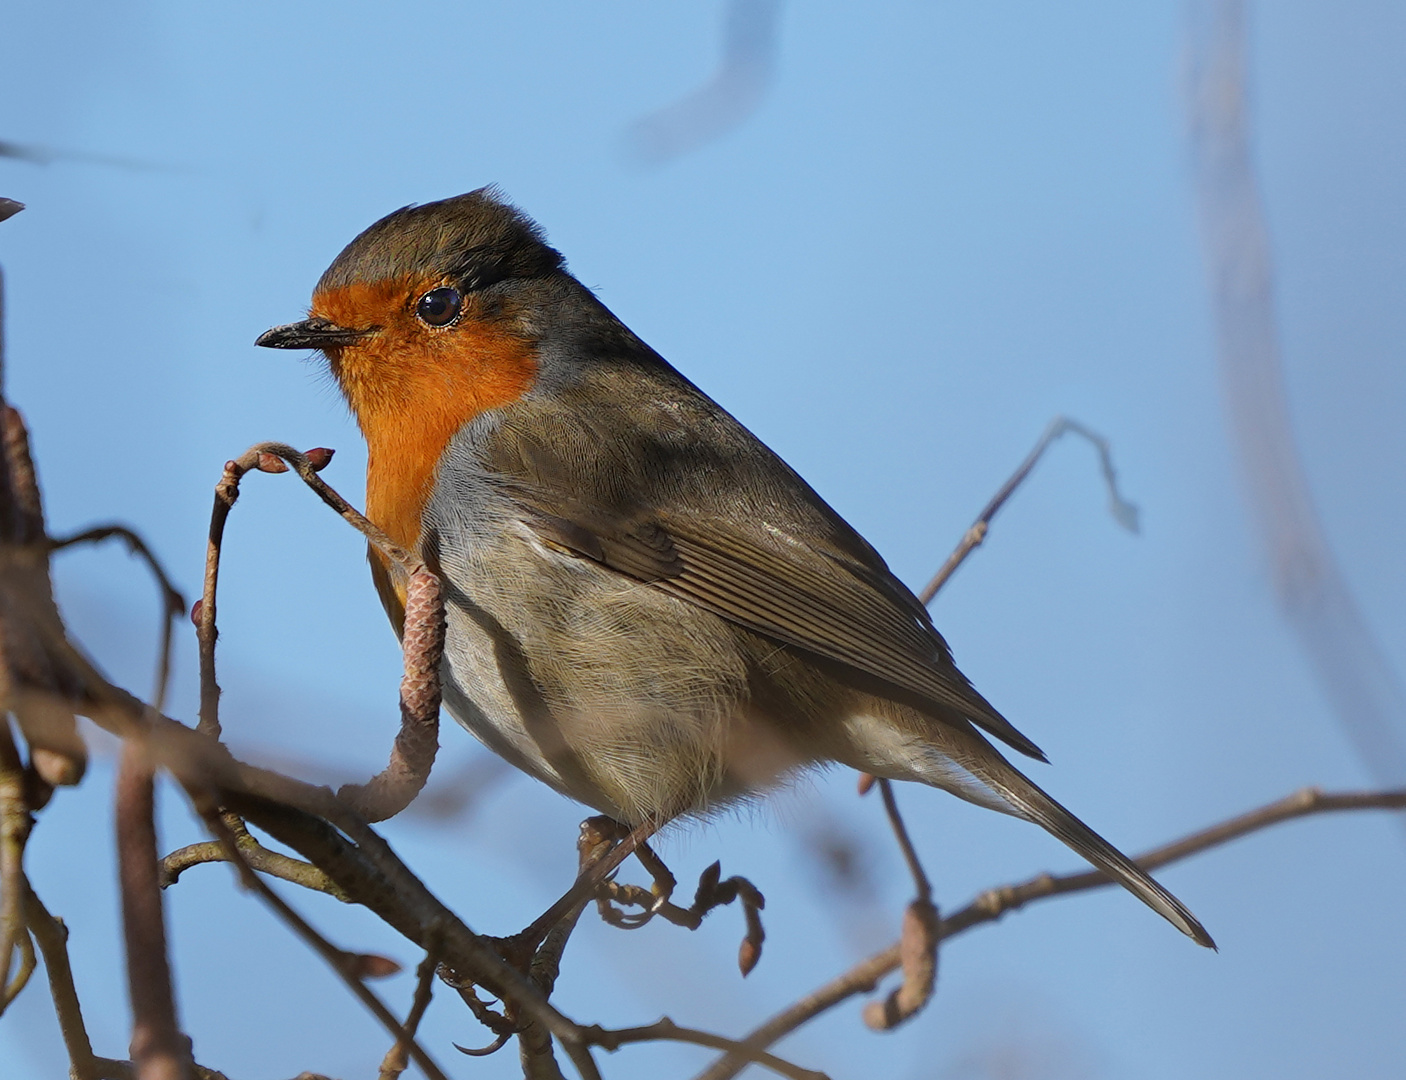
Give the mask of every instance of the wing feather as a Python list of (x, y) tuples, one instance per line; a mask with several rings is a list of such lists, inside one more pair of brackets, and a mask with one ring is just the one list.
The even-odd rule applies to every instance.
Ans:
[(1043, 752), (989, 704), (956, 668), (944, 641), (932, 627), (925, 611), (894, 578), (877, 585), (873, 573), (859, 575), (841, 559), (828, 558), (774, 527), (764, 530), (774, 548), (723, 523), (671, 513), (623, 513), (571, 496), (559, 497), (517, 480), (505, 486), (528, 511), (523, 517), (545, 542), (596, 562), (708, 610), (743, 627), (851, 667), (970, 720), (1023, 753), (1044, 760)]

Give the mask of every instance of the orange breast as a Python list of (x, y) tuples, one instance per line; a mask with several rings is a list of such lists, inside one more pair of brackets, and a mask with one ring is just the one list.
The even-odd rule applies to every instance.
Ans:
[(329, 352), (330, 365), (368, 442), (367, 516), (398, 543), (414, 551), (420, 538), (422, 515), (434, 485), (437, 466), (450, 440), (465, 423), (487, 410), (515, 401), (532, 385), (537, 371), (534, 343), (513, 330), (511, 321), (499, 315), (485, 319), (474, 297), (467, 297), (459, 323), (441, 331), (423, 326), (410, 311), (412, 299), (437, 284), (403, 281), (359, 284), (315, 296), (311, 312), (346, 327), (380, 326), (380, 330), (360, 343)]

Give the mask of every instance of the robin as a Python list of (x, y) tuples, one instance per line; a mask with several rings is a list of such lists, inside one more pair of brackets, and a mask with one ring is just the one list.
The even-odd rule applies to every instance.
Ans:
[[(538, 226), (490, 188), (390, 213), (360, 234), (335, 259), (316, 285), (308, 318), (264, 332), (258, 346), (321, 350), (368, 443), (367, 513), (393, 540), (419, 553), (442, 580), (448, 607), (443, 696), (450, 713), (492, 751), (562, 793), (634, 827), (705, 815), (774, 787), (801, 769), (836, 762), (883, 778), (922, 782), (1043, 827), (1203, 946), (1214, 942), (1182, 902), (1005, 760), (986, 736), (1042, 762), (1046, 756), (968, 683), (922, 605), (872, 547), (775, 454), (627, 328), (569, 272)], [(406, 582), (373, 550), (371, 574), (392, 623), (401, 630)]]

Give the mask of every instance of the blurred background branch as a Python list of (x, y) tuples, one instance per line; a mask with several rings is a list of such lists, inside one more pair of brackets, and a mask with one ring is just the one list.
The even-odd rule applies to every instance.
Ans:
[(1281, 608), (1364, 770), (1380, 785), (1397, 785), (1406, 780), (1406, 689), (1362, 612), (1333, 554), (1309, 488), (1294, 433), (1281, 356), (1272, 250), (1254, 163), (1247, 71), (1247, 5), (1245, 0), (1191, 0), (1186, 99), (1191, 128), (1197, 204), (1210, 287), (1224, 395), (1253, 518)]
[(777, 64), (779, 25), (783, 0), (727, 0), (723, 23), (721, 64), (713, 79), (676, 102), (636, 121), (627, 131), (626, 144), (631, 157), (643, 165), (657, 166), (690, 152), (740, 126), (757, 110), (772, 82)]

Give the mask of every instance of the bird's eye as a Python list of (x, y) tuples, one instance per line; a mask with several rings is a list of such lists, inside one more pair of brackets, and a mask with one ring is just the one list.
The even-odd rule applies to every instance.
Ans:
[(451, 287), (441, 287), (424, 294), (419, 300), (416, 306), (416, 315), (426, 325), (434, 327), (442, 327), (451, 323), (459, 316), (462, 306), (462, 297), (459, 291)]

